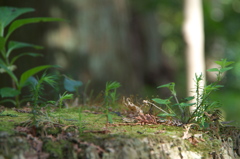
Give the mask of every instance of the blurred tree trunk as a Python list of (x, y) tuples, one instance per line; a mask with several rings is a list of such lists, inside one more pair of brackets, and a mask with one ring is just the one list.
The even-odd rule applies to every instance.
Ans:
[[(155, 16), (144, 16), (136, 15), (136, 17), (132, 17), (131, 7), (127, 0), (120, 0), (116, 1), (108, 0), (82, 0), (75, 3), (80, 6), (80, 11), (78, 15), (78, 29), (79, 46), (81, 51), (89, 55), (88, 67), (91, 78), (95, 80), (94, 84), (98, 85), (107, 81), (117, 80), (124, 86), (132, 91), (140, 90), (144, 81), (144, 73), (150, 70), (154, 70), (156, 73), (156, 69), (160, 67), (160, 62), (159, 44), (156, 35), (157, 28), (156, 19), (152, 18)], [(142, 20), (135, 20), (140, 18)]]
[[(204, 26), (203, 22), (202, 7), (202, 1), (200, 0), (185, 0), (184, 11), (184, 18), (185, 16), (184, 22), (183, 31), (186, 43), (186, 48), (187, 70), (187, 87), (189, 94), (187, 95), (192, 96), (194, 96), (195, 84), (195, 74), (198, 76), (202, 74), (204, 79), (202, 83), (201, 84), (202, 88), (204, 86), (205, 76), (205, 70), (204, 49), (204, 31), (203, 26)], [(193, 106), (190, 110), (191, 111), (195, 110)]]
[(82, 0), (77, 2), (81, 7), (81, 12), (79, 12), (79, 19), (78, 23), (79, 29), (78, 35), (79, 39), (79, 43), (81, 51), (87, 53), (89, 56), (89, 61), (88, 65), (91, 78), (95, 80), (94, 83), (99, 84), (99, 82), (105, 83), (106, 81), (110, 81), (116, 80), (122, 83), (126, 84), (126, 81), (130, 85), (137, 87), (141, 81), (137, 79), (131, 61), (131, 51), (129, 38), (128, 34), (129, 26), (129, 13), (127, 1), (123, 0), (114, 1), (110, 0), (103, 0), (101, 1), (97, 0)]

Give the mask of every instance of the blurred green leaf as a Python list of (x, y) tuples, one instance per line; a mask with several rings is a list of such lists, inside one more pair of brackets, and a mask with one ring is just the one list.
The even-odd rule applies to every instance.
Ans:
[(183, 98), (187, 101), (189, 101), (194, 99), (196, 97), (192, 96), (188, 96), (190, 97)]
[(106, 85), (106, 91), (109, 91), (110, 90), (119, 88), (121, 85), (119, 82), (113, 81), (115, 82), (107, 82)]
[(113, 123), (112, 116), (109, 112), (107, 115), (108, 121), (109, 123)]
[(64, 87), (67, 91), (71, 92), (75, 92), (78, 88), (79, 87), (83, 85), (84, 84), (80, 81), (77, 81), (69, 78), (66, 76), (65, 75), (64, 82)]
[(165, 99), (156, 98), (152, 99), (153, 101), (159, 104), (170, 104), (171, 103), (169, 99)]
[(26, 71), (21, 75), (20, 80), (20, 84), (19, 82), (20, 87), (23, 87), (28, 78), (41, 71), (45, 69), (47, 69), (53, 67), (57, 67), (59, 66), (49, 65), (45, 65), (41, 66), (35, 67)]
[(4, 38), (0, 36), (0, 50), (1, 52), (4, 48), (5, 44), (5, 38)]
[(62, 19), (57, 18), (53, 18), (37, 17), (39, 18), (35, 18), (21, 19), (17, 20), (12, 23), (9, 28), (7, 34), (6, 38), (8, 38), (11, 34), (14, 31), (18, 28), (24, 25), (33, 23), (44, 22), (49, 22), (58, 21), (62, 21)]
[(220, 72), (225, 72), (232, 69), (234, 67), (227, 67), (226, 68), (222, 68), (221, 67)]
[(29, 12), (31, 12), (35, 10), (31, 8), (22, 8), (6, 7), (0, 7), (0, 24), (2, 28), (4, 28), (9, 24), (16, 18), (22, 14)]
[(43, 47), (41, 46), (31, 44), (25, 43), (14, 41), (10, 41), (8, 44), (8, 51), (6, 56), (9, 57), (10, 54), (13, 50), (22, 48), (29, 47), (37, 49), (43, 49)]
[(34, 57), (43, 56), (42, 54), (38, 53), (22, 53), (13, 57), (10, 63), (12, 65), (14, 63), (16, 63), (14, 62), (20, 58), (20, 57), (25, 56), (30, 56)]
[(161, 113), (163, 114), (159, 114), (156, 116), (165, 117), (173, 117), (177, 115), (175, 114)]
[(217, 68), (210, 68), (212, 69), (207, 69), (208, 72), (218, 72), (220, 70)]
[(197, 104), (195, 103), (180, 103), (180, 107), (184, 108), (182, 107), (187, 107)]
[(20, 91), (17, 90), (13, 88), (7, 87), (2, 88), (0, 90), (0, 94), (2, 98), (7, 97), (14, 97), (20, 94)]
[(18, 79), (17, 78), (9, 68), (2, 64), (4, 63), (0, 58), (0, 68), (3, 68), (9, 75), (14, 81), (17, 85), (18, 82)]
[(4, 99), (0, 101), (0, 103), (4, 103), (9, 102), (13, 104), (13, 105), (17, 105), (16, 104), (15, 100), (11, 99)]

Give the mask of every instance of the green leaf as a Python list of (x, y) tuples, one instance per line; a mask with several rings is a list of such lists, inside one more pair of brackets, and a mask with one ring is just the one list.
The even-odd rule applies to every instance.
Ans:
[(34, 11), (34, 9), (30, 8), (22, 8), (6, 7), (0, 7), (0, 22), (4, 29), (8, 24), (9, 24), (16, 18), (21, 15), (25, 13)]
[(175, 86), (175, 83), (172, 82), (170, 83), (156, 87), (158, 88), (162, 88), (166, 87), (170, 89), (172, 86)]
[(121, 86), (119, 82), (113, 81), (115, 82), (107, 82), (106, 85), (106, 90), (109, 91), (110, 90), (119, 88)]
[(165, 117), (173, 117), (177, 115), (175, 114), (161, 113), (163, 114), (159, 114), (156, 116)]
[(220, 70), (217, 68), (210, 68), (212, 69), (207, 69), (208, 72), (218, 72)]
[(221, 67), (220, 72), (225, 72), (232, 69), (234, 67), (227, 67), (226, 68), (222, 68)]
[(108, 121), (109, 123), (113, 123), (112, 116), (109, 112), (107, 115)]
[(36, 53), (22, 53), (18, 55), (13, 57), (10, 63), (11, 65), (15, 63), (16, 60), (23, 56), (30, 56), (35, 57), (44, 56), (42, 54)]
[(230, 65), (234, 63), (233, 61), (227, 61), (227, 59), (223, 59), (220, 61), (216, 61), (214, 62), (222, 67), (225, 67)]
[(13, 104), (13, 105), (17, 105), (16, 104), (15, 100), (11, 99), (4, 99), (0, 101), (0, 103), (5, 103), (9, 102)]
[(4, 63), (0, 58), (0, 68), (3, 68), (9, 75), (14, 81), (16, 84), (17, 86), (18, 84), (18, 79), (17, 78), (9, 68), (2, 64), (3, 63)]
[(185, 98), (184, 97), (185, 101), (189, 101), (194, 99), (195, 97), (194, 96), (190, 96)]
[(195, 103), (180, 103), (180, 107), (184, 108), (182, 107), (187, 107), (197, 104)]
[(2, 98), (7, 97), (14, 97), (20, 94), (20, 91), (17, 90), (13, 88), (7, 87), (2, 88), (0, 90), (0, 94)]
[(72, 99), (73, 99), (73, 94), (63, 94), (63, 96), (61, 96), (61, 100)]
[(156, 98), (152, 99), (153, 101), (159, 104), (170, 104), (171, 103), (169, 99), (165, 99)]
[(64, 87), (67, 91), (71, 92), (75, 92), (76, 91), (78, 87), (82, 86), (84, 84), (80, 81), (77, 81), (69, 78), (66, 76), (65, 75), (64, 83)]
[(13, 22), (10, 26), (8, 30), (7, 37), (6, 35), (7, 39), (11, 34), (14, 31), (18, 28), (24, 25), (33, 23), (44, 22), (49, 22), (58, 21), (62, 21), (62, 19), (56, 18), (48, 18), (42, 17), (38, 17), (36, 18), (20, 19)]
[(8, 45), (8, 51), (6, 56), (9, 57), (10, 54), (13, 50), (22, 48), (29, 47), (37, 49), (43, 49), (43, 47), (41, 46), (31, 44), (25, 43), (14, 41), (10, 41)]
[(49, 65), (45, 65), (41, 66), (35, 67), (26, 71), (21, 75), (19, 84), (20, 88), (22, 88), (29, 77), (30, 77), (43, 70), (46, 69), (53, 67), (57, 67), (59, 66)]

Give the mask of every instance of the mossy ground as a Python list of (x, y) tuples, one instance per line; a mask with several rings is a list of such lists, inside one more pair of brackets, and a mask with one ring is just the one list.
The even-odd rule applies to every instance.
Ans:
[[(44, 136), (59, 136), (57, 134), (68, 133), (72, 134), (74, 138), (81, 139), (79, 140), (84, 141), (91, 142), (97, 145), (99, 140), (122, 138), (142, 138), (146, 137), (151, 138), (164, 138), (165, 141), (169, 140), (170, 141), (176, 138), (182, 139), (181, 138), (186, 130), (182, 127), (173, 126), (167, 125), (136, 125), (135, 123), (122, 125), (119, 123), (123, 123), (121, 116), (117, 115), (117, 113), (112, 113), (113, 124), (106, 124), (106, 114), (100, 111), (98, 111), (83, 109), (81, 114), (79, 112), (79, 108), (75, 107), (73, 108), (68, 108), (58, 109), (54, 111), (46, 113), (47, 111), (43, 114), (37, 116), (37, 134), (43, 138), (43, 150), (58, 158), (63, 158), (63, 149), (66, 149), (66, 145), (70, 144), (70, 142), (64, 139), (58, 140), (44, 139), (43, 135)], [(26, 127), (32, 124), (25, 124), (34, 116), (30, 113), (20, 113), (10, 109), (7, 109), (1, 114), (0, 119), (1, 123), (0, 128), (0, 132), (6, 131), (13, 136), (18, 134), (15, 129), (17, 126)], [(204, 151), (208, 153), (220, 149), (221, 144), (215, 139), (200, 131), (190, 130), (190, 133), (195, 134), (204, 134), (203, 137), (205, 141), (200, 142), (195, 145), (191, 144), (187, 139), (185, 144), (188, 144), (190, 149), (197, 152)], [(81, 115), (81, 121), (79, 121), (79, 115)]]

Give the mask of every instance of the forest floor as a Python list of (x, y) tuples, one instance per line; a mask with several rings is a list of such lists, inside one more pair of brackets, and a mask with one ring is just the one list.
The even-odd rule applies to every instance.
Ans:
[[(125, 144), (128, 144), (127, 152), (130, 149), (129, 145), (134, 145), (137, 141), (133, 143), (126, 143), (133, 139), (138, 139), (145, 142), (144, 138), (148, 138), (147, 143), (147, 147), (143, 148), (146, 154), (138, 154), (138, 149), (135, 154), (147, 158), (158, 158), (158, 151), (153, 148), (155, 143), (173, 143), (167, 149), (162, 147), (166, 151), (166, 158), (171, 158), (171, 148), (175, 147), (179, 149), (179, 145), (186, 148), (180, 148), (182, 150), (176, 150), (181, 152), (180, 156), (184, 156), (185, 151), (190, 152), (196, 156), (205, 156), (205, 158), (212, 158), (218, 156), (224, 156), (224, 153), (229, 155), (236, 156), (235, 151), (232, 144), (230, 150), (223, 150), (225, 141), (221, 140), (211, 131), (202, 131), (194, 129), (187, 125), (183, 126), (172, 120), (159, 120), (153, 115), (146, 114), (139, 116), (136, 121), (124, 112), (110, 112), (112, 121), (111, 123), (107, 123), (107, 114), (98, 107), (92, 107), (84, 108), (80, 110), (79, 107), (63, 108), (46, 108), (39, 110), (39, 114), (34, 117), (30, 107), (8, 109), (2, 107), (2, 111), (0, 115), (0, 158), (13, 158), (17, 156), (28, 159), (41, 158), (41, 159), (50, 158), (109, 158), (119, 151), (116, 147), (120, 147), (122, 155), (124, 151)], [(120, 143), (111, 143), (109, 147), (109, 141), (119, 141), (124, 140)], [(155, 141), (151, 143), (149, 139)], [(161, 149), (158, 145), (157, 149)], [(135, 148), (140, 146), (135, 146)]]

